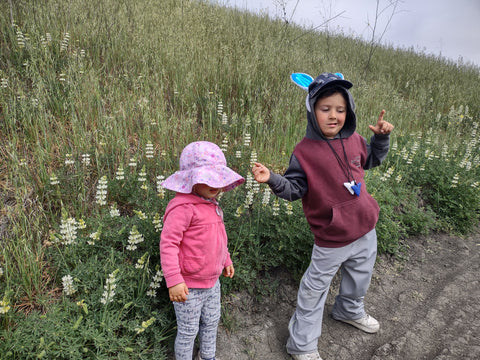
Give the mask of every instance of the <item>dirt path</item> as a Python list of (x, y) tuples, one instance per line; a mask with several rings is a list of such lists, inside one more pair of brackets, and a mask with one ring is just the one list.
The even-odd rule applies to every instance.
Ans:
[[(338, 276), (334, 281), (327, 302), (327, 307), (323, 325), (323, 333), (319, 342), (319, 352), (324, 360), (339, 359), (383, 359), (480, 359), (480, 232), (465, 239), (443, 235), (415, 238), (408, 241), (407, 261), (398, 261), (382, 256), (377, 263), (369, 292), (365, 301), (367, 311), (380, 321), (382, 329), (376, 334), (366, 334), (348, 325), (335, 321), (328, 315), (338, 288)], [(286, 273), (274, 274), (281, 282), (275, 297), (260, 304), (244, 293), (233, 295), (227, 305), (233, 317), (232, 332), (220, 327), (217, 354), (219, 359), (245, 360), (249, 359), (270, 360), (291, 359), (286, 353), (284, 345), (288, 336), (287, 325), (295, 306), (297, 285)]]

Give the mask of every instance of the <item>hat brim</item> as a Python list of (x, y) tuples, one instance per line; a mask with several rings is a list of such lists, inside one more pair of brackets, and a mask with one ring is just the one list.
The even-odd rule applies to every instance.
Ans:
[(205, 184), (213, 188), (223, 189), (221, 190), (226, 191), (231, 190), (245, 182), (245, 179), (237, 173), (226, 166), (220, 165), (213, 166), (206, 166), (185, 170), (177, 171), (160, 184), (171, 191), (188, 194), (192, 192), (193, 186), (197, 184)]

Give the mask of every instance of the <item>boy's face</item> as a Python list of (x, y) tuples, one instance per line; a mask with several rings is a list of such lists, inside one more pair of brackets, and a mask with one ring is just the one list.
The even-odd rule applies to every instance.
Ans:
[(315, 104), (314, 110), (316, 119), (320, 129), (325, 137), (328, 139), (333, 139), (340, 131), (343, 127), (345, 123), (347, 112), (347, 105), (345, 100), (341, 93), (335, 93), (333, 95), (319, 99)]

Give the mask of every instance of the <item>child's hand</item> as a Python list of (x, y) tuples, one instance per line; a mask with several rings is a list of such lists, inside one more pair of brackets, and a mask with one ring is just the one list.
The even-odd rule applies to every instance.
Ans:
[(189, 294), (189, 290), (185, 283), (181, 283), (176, 285), (169, 288), (169, 292), (170, 300), (173, 302), (185, 302), (187, 299), (187, 295)]
[(233, 265), (228, 265), (230, 266), (225, 267), (223, 271), (224, 278), (225, 277), (233, 278), (235, 270)]
[(377, 123), (375, 126), (371, 125), (369, 125), (370, 130), (371, 130), (376, 134), (390, 134), (394, 127), (393, 125), (388, 122), (383, 120), (383, 117), (385, 113), (385, 110), (382, 110), (377, 121)]
[(260, 163), (255, 162), (253, 168), (252, 167), (252, 172), (256, 181), (260, 183), (264, 183), (268, 181), (270, 177), (270, 173), (269, 169), (262, 164)]

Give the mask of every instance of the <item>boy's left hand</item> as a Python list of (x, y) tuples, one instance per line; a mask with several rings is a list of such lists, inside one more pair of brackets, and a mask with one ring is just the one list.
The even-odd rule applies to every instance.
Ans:
[(223, 273), (224, 277), (226, 277), (233, 278), (235, 270), (233, 264), (224, 268)]
[(392, 124), (382, 119), (385, 113), (385, 110), (382, 110), (377, 121), (377, 123), (374, 127), (373, 125), (369, 125), (370, 130), (374, 132), (376, 134), (384, 134), (382, 135), (390, 134), (394, 127)]

